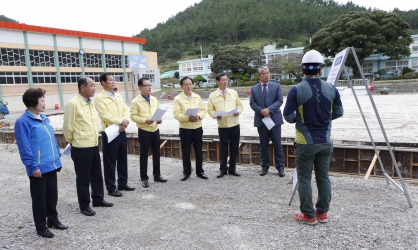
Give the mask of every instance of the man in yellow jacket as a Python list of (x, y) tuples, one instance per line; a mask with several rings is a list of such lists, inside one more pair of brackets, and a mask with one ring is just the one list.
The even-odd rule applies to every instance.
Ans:
[(81, 77), (78, 81), (79, 94), (69, 100), (65, 108), (63, 131), (66, 141), (72, 145), (71, 152), (71, 157), (73, 161), (76, 174), (76, 183), (78, 200), (81, 213), (87, 216), (92, 216), (96, 214), (90, 207), (90, 196), (89, 187), (91, 182), (91, 197), (93, 201), (93, 207), (110, 207), (114, 204), (104, 201), (103, 183), (101, 167), (101, 162), (98, 144), (98, 115), (93, 103), (90, 98), (94, 96), (95, 90), (95, 83), (91, 78)]
[[(103, 166), (105, 183), (108, 194), (115, 197), (120, 197), (124, 195), (119, 190), (132, 191), (136, 189), (128, 185), (127, 182), (128, 178), (127, 157), (127, 139), (125, 130), (129, 123), (129, 110), (122, 97), (122, 96), (114, 91), (115, 87), (114, 77), (109, 73), (104, 73), (99, 77), (100, 82), (103, 87), (103, 91), (96, 97), (94, 102), (102, 123), (102, 138)], [(115, 124), (119, 126), (119, 135), (110, 142), (109, 143), (107, 134), (104, 132), (107, 127), (114, 125)], [(118, 178), (118, 186), (115, 185), (115, 172), (117, 166)]]
[[(174, 118), (179, 121), (180, 125), (179, 132), (181, 143), (183, 166), (183, 174), (181, 181), (187, 180), (191, 174), (191, 166), (190, 153), (192, 143), (196, 156), (196, 175), (203, 179), (208, 179), (207, 175), (204, 172), (202, 165), (203, 165), (202, 149), (202, 139), (203, 131), (201, 122), (205, 115), (206, 111), (201, 98), (198, 94), (192, 92), (193, 88), (193, 83), (191, 77), (184, 77), (179, 81), (183, 92), (174, 98), (173, 111)], [(184, 114), (189, 109), (193, 109), (195, 108), (200, 108), (197, 115), (192, 116)]]
[(138, 81), (138, 85), (141, 93), (131, 101), (130, 112), (130, 119), (135, 122), (138, 128), (138, 138), (140, 145), (140, 176), (143, 188), (148, 188), (149, 186), (147, 171), (148, 157), (148, 152), (150, 147), (153, 155), (153, 173), (155, 182), (165, 182), (168, 180), (161, 176), (160, 169), (160, 136), (158, 126), (158, 124), (161, 124), (162, 120), (156, 121), (151, 120), (152, 116), (159, 107), (158, 99), (150, 95), (151, 91), (151, 84), (148, 78), (140, 78)]
[[(228, 79), (226, 73), (221, 73), (216, 76), (216, 81), (218, 85), (219, 89), (210, 94), (207, 109), (208, 113), (213, 119), (217, 119), (220, 144), (220, 172), (217, 176), (217, 178), (221, 178), (228, 173), (235, 176), (241, 176), (236, 170), (236, 159), (238, 154), (238, 150), (240, 137), (239, 115), (243, 112), (243, 106), (236, 91), (232, 89), (227, 88), (228, 84)], [(229, 112), (235, 109), (236, 107), (237, 109), (235, 113), (231, 114), (221, 115), (214, 112), (218, 111), (224, 111)], [(230, 153), (229, 169), (227, 165), (228, 151), (228, 141), (229, 143), (229, 155)]]

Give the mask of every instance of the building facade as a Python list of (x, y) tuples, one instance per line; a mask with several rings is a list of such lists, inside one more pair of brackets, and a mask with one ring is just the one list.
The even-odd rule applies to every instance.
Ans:
[(44, 27), (0, 21), (0, 100), (8, 103), (9, 110), (18, 111), (26, 109), (20, 98), (26, 89), (39, 87), (46, 90), (47, 109), (56, 104), (63, 107), (74, 94), (78, 93), (77, 80), (83, 76), (91, 77), (96, 83), (96, 93), (101, 92), (101, 86), (98, 80), (101, 73), (108, 72), (114, 75), (119, 93), (124, 97), (125, 101), (131, 101), (139, 92), (137, 85), (138, 77), (149, 77), (154, 87), (160, 87), (157, 52), (142, 51), (142, 45), (146, 43), (146, 39), (108, 35)]
[(203, 76), (207, 81), (209, 83), (215, 83), (215, 78), (211, 77), (212, 72), (210, 67), (213, 61), (213, 56), (209, 54), (207, 58), (195, 59), (191, 60), (179, 61), (177, 62), (179, 66), (179, 76), (180, 80), (183, 77), (187, 76), (193, 78), (199, 75)]

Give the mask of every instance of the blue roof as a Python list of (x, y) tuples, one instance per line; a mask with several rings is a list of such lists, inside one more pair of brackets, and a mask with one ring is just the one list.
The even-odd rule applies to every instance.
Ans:
[(160, 77), (161, 78), (175, 77), (174, 76), (175, 72), (179, 71), (177, 70), (170, 70), (172, 71), (167, 71), (161, 74)]

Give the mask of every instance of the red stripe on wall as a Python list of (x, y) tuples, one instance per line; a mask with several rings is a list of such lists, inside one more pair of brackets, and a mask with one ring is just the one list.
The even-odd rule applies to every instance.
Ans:
[(7, 29), (24, 31), (40, 33), (54, 34), (58, 35), (71, 36), (86, 38), (102, 39), (106, 40), (110, 40), (130, 42), (137, 43), (146, 44), (146, 38), (139, 38), (119, 36), (87, 32), (70, 30), (61, 29), (46, 27), (22, 24), (10, 22), (0, 21), (0, 29)]

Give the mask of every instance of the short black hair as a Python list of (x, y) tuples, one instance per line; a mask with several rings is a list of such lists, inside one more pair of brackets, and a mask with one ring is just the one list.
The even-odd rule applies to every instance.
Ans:
[(303, 74), (308, 75), (316, 75), (320, 72), (321, 68), (321, 64), (317, 63), (310, 63), (308, 64), (303, 64), (302, 66), (302, 70)]
[(78, 79), (78, 90), (81, 91), (81, 86), (83, 86), (87, 87), (87, 79), (86, 77), (82, 77)]
[(107, 80), (107, 76), (112, 76), (112, 74), (108, 73), (104, 73), (100, 75), (99, 80), (101, 85), (103, 86), (101, 82), (103, 81), (106, 82)]
[(34, 107), (35, 107), (39, 104), (38, 103), (39, 98), (44, 97), (46, 92), (46, 91), (40, 88), (31, 88), (26, 90), (22, 97), (23, 101), (23, 102), (27, 108)]
[(143, 81), (146, 80), (150, 81), (149, 80), (149, 79), (145, 77), (141, 78), (138, 80), (138, 86), (142, 86), (143, 85)]
[(183, 77), (180, 81), (180, 85), (182, 86), (184, 81), (188, 79), (190, 79), (193, 85), (193, 81), (192, 78), (191, 78), (187, 76)]
[(227, 76), (227, 74), (225, 73), (220, 73), (218, 74), (217, 74), (215, 79), (217, 80), (215, 81), (220, 81), (221, 77), (223, 76)]

